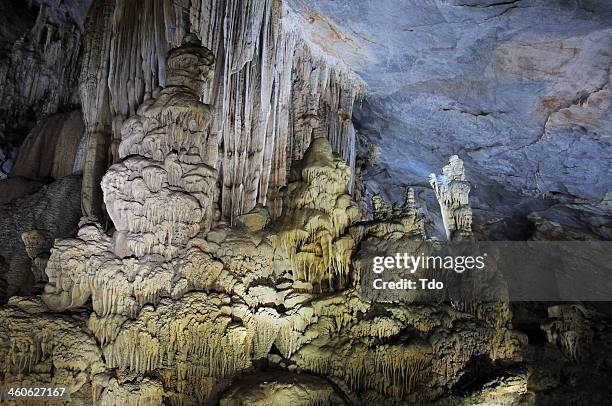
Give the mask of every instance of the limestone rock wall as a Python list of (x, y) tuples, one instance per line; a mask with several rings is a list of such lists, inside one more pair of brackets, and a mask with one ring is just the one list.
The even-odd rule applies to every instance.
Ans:
[(0, 62), (0, 149), (4, 150), (5, 156), (13, 148), (17, 148), (31, 129), (42, 119), (57, 112), (78, 106), (77, 83), (79, 54), (84, 21), (90, 1), (66, 1), (48, 0), (27, 2), (9, 0), (0, 4), (0, 48), (2, 55)]
[(84, 134), (84, 125), (79, 111), (74, 111), (67, 113), (61, 113), (49, 117), (32, 130), (19, 149), (19, 153), (9, 176), (20, 176), (32, 179), (41, 179), (50, 178), (57, 179), (71, 174), (76, 170), (81, 169), (75, 163), (77, 159), (79, 145)]
[(430, 212), (438, 212), (436, 199), (422, 179), (456, 153), (465, 163), (473, 185), (474, 217), (488, 239), (527, 239), (532, 226), (526, 217), (535, 210), (543, 218), (568, 227), (583, 228), (593, 238), (610, 241), (612, 213), (610, 203), (612, 113), (609, 92), (611, 81), (612, 2), (605, 0), (593, 0), (572, 2), (527, 0), (413, 1), (287, 0), (300, 16), (311, 40), (345, 60), (360, 74), (368, 86), (367, 98), (353, 111), (358, 130), (379, 152), (365, 169), (366, 196), (379, 192), (388, 200), (397, 200), (405, 186), (410, 184), (426, 201)]
[(8, 297), (18, 294), (31, 294), (36, 280), (31, 270), (32, 264), (22, 238), (22, 233), (34, 230), (41, 230), (45, 237), (45, 250), (49, 250), (55, 238), (68, 236), (74, 231), (80, 217), (80, 191), (81, 177), (77, 175), (70, 175), (43, 187), (33, 194), (16, 199), (0, 207), (0, 256), (4, 257), (8, 266), (7, 273), (3, 277), (7, 285), (6, 296), (0, 297), (0, 301), (5, 302)]

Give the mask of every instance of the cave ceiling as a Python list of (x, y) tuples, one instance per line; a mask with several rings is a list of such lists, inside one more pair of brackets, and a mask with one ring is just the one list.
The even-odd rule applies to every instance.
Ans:
[(414, 0), (346, 1), (329, 0), (311, 1), (292, 0), (288, 2), (296, 13), (306, 37), (322, 51), (346, 64), (366, 82), (368, 89), (364, 100), (356, 105), (353, 120), (362, 141), (361, 155), (366, 167), (364, 177), (367, 194), (380, 193), (389, 200), (399, 200), (402, 186), (412, 185), (428, 207), (436, 207), (426, 177), (452, 154), (458, 154), (465, 162), (467, 172), (474, 185), (472, 198), (476, 218), (486, 226), (488, 236), (520, 237), (522, 218), (536, 211), (539, 216), (573, 227), (587, 229), (604, 238), (610, 238), (610, 224), (612, 168), (610, 89), (610, 67), (612, 63), (612, 5), (609, 1), (469, 0), (421, 1)]

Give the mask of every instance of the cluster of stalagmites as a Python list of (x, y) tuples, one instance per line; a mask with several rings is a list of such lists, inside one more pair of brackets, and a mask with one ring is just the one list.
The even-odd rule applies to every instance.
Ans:
[[(508, 313), (492, 322), (445, 305), (417, 305), (404, 302), (377, 303), (363, 299), (356, 281), (354, 257), (360, 242), (376, 239), (381, 249), (400, 249), (406, 241), (425, 240), (422, 217), (415, 208), (412, 191), (407, 194), (407, 206), (389, 217), (359, 224), (357, 209), (346, 190), (350, 174), (344, 161), (334, 157), (327, 139), (314, 139), (303, 160), (296, 166), (286, 193), (285, 213), (273, 223), (263, 206), (237, 218), (234, 227), (221, 223), (207, 232), (200, 216), (197, 229), (178, 244), (167, 239), (168, 232), (180, 234), (186, 218), (171, 210), (185, 210), (164, 194), (180, 193), (186, 199), (193, 198), (194, 211), (205, 212), (196, 190), (187, 190), (174, 175), (187, 166), (172, 160), (194, 146), (177, 147), (178, 152), (142, 147), (151, 132), (135, 133), (126, 129), (121, 148), (130, 148), (132, 153), (105, 176), (105, 196), (118, 230), (110, 237), (99, 224), (84, 219), (76, 238), (56, 241), (45, 270), (49, 281), (41, 300), (14, 298), (2, 311), (0, 354), (6, 361), (2, 381), (68, 383), (73, 397), (99, 404), (158, 404), (165, 401), (174, 404), (242, 404), (236, 399), (247, 395), (256, 404), (300, 398), (302, 404), (336, 404), (343, 399), (365, 402), (414, 401), (439, 397), (460, 380), (472, 359), (486, 356), (493, 360), (516, 360), (524, 338), (507, 328)], [(262, 360), (273, 368), (295, 372), (291, 377), (276, 378), (264, 385), (250, 378), (232, 384), (238, 376), (248, 376)], [(166, 203), (163, 212), (142, 214), (142, 219), (119, 215), (122, 204), (143, 204), (155, 199)], [(121, 251), (127, 241), (153, 232), (155, 243), (143, 250)], [(184, 127), (160, 124), (158, 130), (168, 133), (166, 142)], [(161, 175), (145, 181), (144, 168), (158, 168)], [(157, 226), (156, 215), (171, 219), (166, 228)], [(147, 161), (145, 167), (129, 166), (132, 159)], [(312, 377), (309, 373), (326, 376), (334, 383)], [(126, 127), (142, 120), (147, 127), (147, 119), (127, 120)], [(129, 171), (130, 176), (114, 177), (122, 171)], [(163, 165), (176, 162), (177, 170)], [(166, 247), (176, 248), (169, 256)], [(165, 179), (154, 186), (151, 181)]]
[[(386, 402), (438, 398), (461, 380), (473, 359), (516, 360), (524, 339), (507, 328), (509, 312), (492, 313), (480, 306), (468, 313), (448, 305), (418, 305), (402, 300), (379, 302), (363, 299), (358, 282), (359, 245), (371, 242), (380, 250), (391, 252), (410, 251), (413, 241), (425, 241), (423, 219), (415, 207), (413, 191), (408, 191), (405, 205), (387, 215), (375, 207), (375, 221), (358, 223), (359, 211), (349, 195), (350, 169), (346, 163), (333, 155), (329, 140), (314, 137), (302, 160), (294, 165), (286, 191), (283, 214), (274, 222), (262, 205), (236, 218), (234, 226), (213, 222), (217, 139), (208, 134), (209, 110), (197, 97), (207, 79), (212, 61), (210, 53), (189, 40), (169, 54), (166, 87), (139, 108), (137, 114), (124, 122), (118, 151), (122, 160), (111, 167), (102, 181), (105, 202), (116, 229), (110, 236), (97, 222), (85, 217), (75, 238), (56, 241), (47, 262), (36, 231), (22, 235), (36, 266), (44, 270), (49, 280), (41, 299), (13, 298), (0, 312), (0, 349), (2, 382), (65, 384), (74, 398), (88, 404), (206, 404), (210, 403), (235, 404), (241, 393), (267, 405), (272, 395), (279, 401), (297, 398), (300, 389), (309, 393), (299, 404), (337, 404), (339, 399)], [(279, 378), (270, 386), (234, 380), (255, 370), (262, 362), (297, 373), (290, 378)], [(464, 187), (457, 197), (451, 186), (451, 200), (466, 206)], [(311, 377), (308, 373), (325, 376), (334, 383)]]

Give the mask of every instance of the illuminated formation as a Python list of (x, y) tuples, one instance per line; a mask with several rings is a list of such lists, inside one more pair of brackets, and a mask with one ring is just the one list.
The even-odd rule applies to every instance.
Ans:
[[(255, 399), (267, 405), (297, 399), (306, 405), (336, 404), (347, 397), (369, 403), (434, 400), (460, 381), (472, 361), (485, 357), (494, 361), (518, 361), (525, 338), (508, 327), (509, 315), (469, 314), (447, 305), (416, 306), (405, 300), (378, 302), (363, 299), (358, 281), (371, 245), (384, 252), (412, 252), (426, 239), (423, 217), (416, 208), (413, 189), (407, 189), (403, 205), (393, 207), (375, 196), (373, 222), (359, 222), (359, 210), (348, 192), (352, 172), (345, 161), (333, 155), (330, 141), (322, 137), (312, 139), (302, 159), (293, 165), (280, 216), (275, 220), (261, 204), (247, 213), (236, 216), (232, 225), (214, 221), (218, 140), (207, 129), (211, 112), (196, 97), (209, 76), (212, 55), (190, 38), (180, 47), (169, 52), (167, 86), (123, 123), (119, 156), (123, 159), (108, 170), (103, 180), (104, 200), (116, 230), (111, 236), (96, 222), (84, 217), (75, 238), (56, 241), (47, 264), (36, 231), (23, 236), (38, 267), (45, 270), (48, 280), (42, 299), (13, 297), (0, 311), (0, 358), (7, 360), (0, 371), (3, 382), (46, 382), (69, 387), (72, 398), (87, 404), (235, 404)], [(450, 186), (434, 183), (434, 188), (457, 214), (452, 231), (469, 232), (467, 193), (469, 189), (459, 159), (454, 158), (444, 172)], [(269, 371), (256, 372), (264, 363)]]
[(181, 47), (170, 51), (167, 63), (167, 85), (156, 98), (145, 102), (138, 110), (137, 115), (126, 120), (121, 131), (122, 139), (119, 149), (119, 157), (125, 160), (109, 168), (101, 183), (108, 212), (117, 230), (113, 237), (114, 251), (118, 256), (125, 257), (133, 255), (141, 257), (147, 254), (159, 254), (168, 259), (174, 257), (187, 241), (201, 231), (206, 231), (210, 228), (213, 216), (213, 195), (217, 179), (217, 159), (218, 139), (206, 131), (211, 119), (210, 108), (199, 101), (199, 97), (211, 75), (212, 55), (208, 50), (202, 47), (196, 37), (190, 35)]
[(302, 161), (295, 165), (296, 180), (288, 185), (287, 199), (283, 214), (279, 220), (279, 242), (288, 254), (291, 261), (295, 279), (321, 286), (324, 281), (332, 288), (335, 280), (346, 280), (348, 276), (350, 259), (355, 243), (352, 237), (345, 234), (345, 228), (359, 219), (359, 210), (348, 193), (348, 186), (350, 178), (350, 170), (345, 161), (333, 156), (331, 146), (326, 138), (316, 138), (311, 143)]
[(469, 198), (470, 186), (466, 179), (464, 169), (463, 162), (458, 156), (454, 155), (450, 158), (449, 164), (443, 168), (443, 173), (440, 177), (433, 174), (430, 175), (430, 183), (435, 192), (437, 198), (441, 209), (443, 222), (446, 233), (448, 239), (462, 239), (471, 235), (472, 212), (469, 203)]

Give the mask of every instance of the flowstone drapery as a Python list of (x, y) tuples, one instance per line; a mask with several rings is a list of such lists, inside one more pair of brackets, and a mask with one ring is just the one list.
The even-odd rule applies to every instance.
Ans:
[(325, 137), (330, 140), (333, 150), (346, 160), (352, 171), (355, 167), (356, 137), (351, 118), (354, 102), (364, 94), (365, 84), (342, 63), (313, 48), (304, 38), (294, 20), (289, 7), (280, 0), (215, 0), (209, 1), (163, 0), (152, 2), (94, 0), (85, 27), (84, 54), (79, 84), (81, 102), (87, 133), (82, 199), (84, 215), (102, 218), (102, 199), (99, 183), (107, 168), (120, 160), (118, 151), (123, 123), (134, 115), (143, 103), (150, 103), (159, 86), (167, 86), (168, 69), (164, 57), (168, 49), (178, 46), (186, 32), (196, 33), (215, 57), (213, 70), (216, 75), (200, 95), (205, 103), (216, 106), (210, 125), (211, 134), (220, 139), (219, 178), (219, 208), (222, 218), (231, 222), (259, 204), (267, 207), (272, 217), (281, 215), (282, 199), (279, 190), (287, 184), (291, 163), (300, 160), (314, 137)]
[[(518, 362), (525, 337), (508, 328), (509, 314), (483, 308), (471, 313), (446, 304), (418, 305), (403, 299), (380, 302), (364, 299), (358, 282), (371, 246), (383, 252), (412, 252), (426, 239), (423, 216), (416, 208), (412, 191), (408, 188), (404, 204), (369, 222), (358, 222), (358, 208), (347, 193), (351, 173), (346, 163), (333, 155), (330, 142), (324, 138), (313, 139), (302, 160), (295, 164), (285, 194), (284, 213), (274, 221), (262, 205), (236, 218), (234, 227), (223, 222), (206, 229), (213, 204), (209, 190), (196, 187), (211, 184), (183, 181), (194, 167), (213, 172), (207, 143), (215, 140), (197, 130), (205, 122), (207, 109), (194, 99), (192, 89), (204, 83), (207, 63), (194, 65), (195, 60), (210, 62), (208, 51), (187, 43), (169, 54), (168, 86), (124, 124), (120, 155), (127, 158), (110, 169), (103, 182), (109, 212), (119, 229), (110, 237), (99, 225), (84, 217), (76, 238), (56, 241), (45, 271), (49, 280), (41, 301), (14, 298), (0, 313), (8, 327), (0, 340), (0, 355), (10, 358), (20, 374), (4, 369), (2, 382), (27, 382), (34, 378), (59, 383), (68, 380), (62, 368), (79, 375), (78, 384), (71, 386), (72, 397), (89, 404), (105, 405), (120, 401), (129, 404), (235, 404), (237, 395), (267, 404), (273, 399), (294, 399), (302, 389), (309, 395), (301, 397), (304, 405), (370, 402), (432, 401), (459, 383), (477, 359)], [(25, 311), (30, 324), (53, 323), (52, 340), (18, 326)], [(262, 386), (248, 376), (266, 364), (270, 381)], [(125, 207), (159, 201), (159, 212), (136, 207), (129, 213)], [(198, 221), (176, 211), (192, 206)], [(191, 108), (188, 113), (172, 103), (179, 98)], [(146, 235), (160, 232), (165, 237), (148, 241)]]

